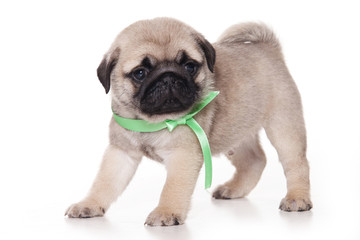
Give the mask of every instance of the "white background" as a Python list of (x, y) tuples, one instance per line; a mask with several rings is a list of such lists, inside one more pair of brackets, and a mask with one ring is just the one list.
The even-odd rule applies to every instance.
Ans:
[[(360, 28), (359, 8), (354, 1), (190, 1), (126, 1), (0, 1), (0, 178), (0, 239), (245, 239), (360, 239), (360, 143), (359, 84)], [(257, 187), (246, 199), (228, 201), (212, 200), (210, 194), (203, 189), (204, 175), (202, 171), (193, 198), (192, 207), (185, 225), (165, 228), (152, 228), (143, 226), (147, 214), (156, 206), (166, 175), (165, 169), (160, 164), (144, 159), (129, 187), (103, 218), (87, 219), (68, 219), (62, 216), (68, 205), (81, 199), (86, 193), (95, 175), (107, 142), (108, 123), (111, 116), (110, 102), (96, 76), (96, 69), (103, 55), (119, 31), (135, 21), (159, 16), (175, 17), (189, 24), (202, 33), (212, 42), (231, 24), (251, 20), (262, 21), (273, 27), (281, 41), (288, 66), (302, 94), (308, 134), (308, 156), (311, 168), (313, 211), (300, 213), (283, 213), (276, 208), (286, 193), (285, 179), (275, 151), (262, 132), (262, 140), (268, 159), (267, 167)], [(233, 170), (228, 161), (222, 158), (214, 158), (213, 187), (229, 179)]]

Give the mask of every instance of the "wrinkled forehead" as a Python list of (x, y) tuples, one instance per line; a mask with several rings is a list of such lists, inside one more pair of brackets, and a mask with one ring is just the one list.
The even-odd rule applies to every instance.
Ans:
[(122, 70), (125, 72), (130, 72), (134, 68), (140, 64), (147, 57), (153, 65), (155, 65), (160, 62), (167, 61), (171, 62), (173, 61), (180, 62), (181, 58), (185, 56), (190, 59), (194, 60), (200, 63), (204, 62), (203, 61), (203, 57), (198, 47), (196, 42), (192, 39), (189, 41), (184, 41), (184, 39), (174, 39), (167, 43), (159, 43), (148, 41), (138, 41), (137, 43), (129, 44), (128, 46), (120, 47), (120, 56), (119, 61), (122, 66)]

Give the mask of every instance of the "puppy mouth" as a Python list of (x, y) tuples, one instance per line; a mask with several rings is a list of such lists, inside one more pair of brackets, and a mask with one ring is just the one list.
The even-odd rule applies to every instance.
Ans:
[(184, 107), (184, 106), (178, 99), (174, 98), (169, 98), (171, 99), (166, 99), (161, 106), (158, 107), (153, 109), (151, 112), (154, 114), (162, 114), (176, 112), (181, 111), (187, 108), (188, 107)]
[(196, 85), (191, 81), (180, 75), (176, 74), (172, 72), (167, 72), (158, 77), (156, 80), (151, 82), (145, 89), (140, 101), (140, 107), (143, 112), (151, 115), (156, 114), (163, 114), (174, 113), (184, 111), (190, 108), (193, 104), (195, 102), (197, 89)]

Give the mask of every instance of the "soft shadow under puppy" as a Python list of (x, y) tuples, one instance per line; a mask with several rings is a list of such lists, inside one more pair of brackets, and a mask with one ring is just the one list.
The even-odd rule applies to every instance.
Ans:
[(186, 225), (180, 225), (176, 226), (160, 227), (155, 227), (145, 226), (145, 228), (149, 234), (154, 236), (158, 239), (162, 240), (166, 240), (170, 239), (175, 240), (188, 240), (192, 239), (189, 230)]
[(313, 212), (312, 211), (296, 212), (289, 212), (279, 211), (279, 215), (281, 220), (286, 223), (289, 227), (299, 228), (299, 226), (303, 226), (304, 227), (311, 224), (313, 216)]
[(212, 204), (215, 206), (219, 208), (224, 209), (239, 217), (240, 218), (247, 218), (245, 219), (261, 217), (260, 216), (260, 215), (257, 207), (250, 201), (246, 198), (241, 198), (237, 199), (226, 200), (220, 199), (212, 199)]

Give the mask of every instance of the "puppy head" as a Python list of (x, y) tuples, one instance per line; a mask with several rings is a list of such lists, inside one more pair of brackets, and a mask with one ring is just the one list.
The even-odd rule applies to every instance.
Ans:
[(136, 22), (121, 32), (117, 37), (108, 52), (104, 57), (97, 70), (99, 79), (108, 94), (111, 85), (113, 107), (117, 113), (125, 117), (134, 117), (154, 122), (177, 118), (187, 113), (211, 88), (215, 61), (215, 51), (211, 44), (200, 34), (188, 26), (178, 21), (167, 18), (158, 18), (156, 19)]

